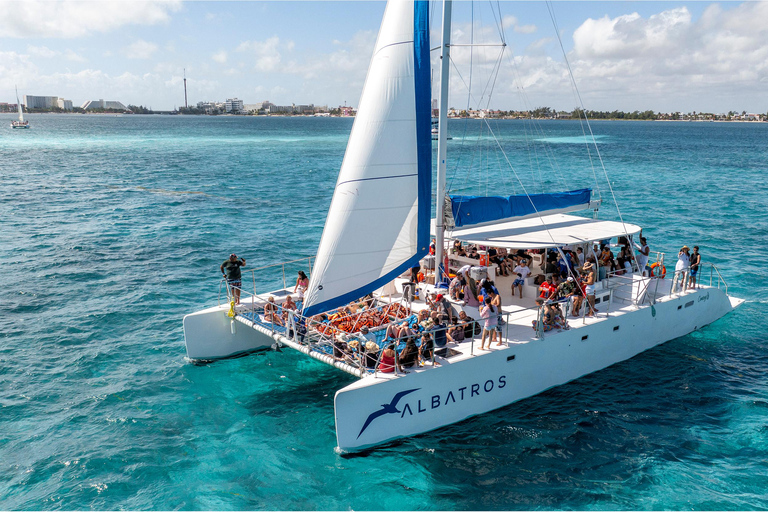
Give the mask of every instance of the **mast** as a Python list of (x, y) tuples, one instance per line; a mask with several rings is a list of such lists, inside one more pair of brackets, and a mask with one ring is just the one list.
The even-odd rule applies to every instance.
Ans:
[(436, 235), (435, 258), (435, 284), (442, 281), (444, 272), (443, 264), (445, 200), (446, 168), (447, 118), (449, 71), (450, 67), (450, 40), (452, 4), (452, 0), (443, 0), (443, 20), (441, 44), (441, 66), (440, 77), (438, 129), (438, 153), (436, 199)]

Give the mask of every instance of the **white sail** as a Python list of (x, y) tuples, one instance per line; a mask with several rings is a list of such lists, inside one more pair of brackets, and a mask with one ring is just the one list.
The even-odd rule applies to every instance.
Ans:
[(22, 125), (24, 122), (23, 115), (23, 111), (21, 103), (19, 99), (18, 92), (16, 88), (17, 105), (19, 117), (19, 121)]
[(304, 314), (310, 315), (339, 306), (373, 291), (415, 264), (428, 251), (431, 202), (431, 136), (428, 9), (427, 2), (392, 0), (387, 5), (372, 59), (329, 211), (304, 304)]

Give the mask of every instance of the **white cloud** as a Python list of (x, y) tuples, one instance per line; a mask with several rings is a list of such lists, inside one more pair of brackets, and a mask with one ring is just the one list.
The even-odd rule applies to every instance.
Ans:
[(768, 17), (768, 2), (746, 2), (725, 11), (715, 3), (707, 8), (699, 20), (694, 20), (686, 7), (674, 8), (646, 18), (635, 13), (613, 18), (588, 19), (573, 33), (574, 47), (570, 57), (575, 75), (585, 87), (593, 90), (595, 97), (605, 96), (608, 92), (599, 90), (598, 79), (610, 81), (610, 87), (654, 110), (671, 109), (676, 102), (688, 104), (699, 103), (690, 109), (726, 109), (726, 104), (743, 102), (745, 95), (764, 95), (766, 79), (768, 75), (768, 32), (762, 24)]
[(238, 52), (243, 52), (253, 54), (255, 61), (255, 68), (260, 71), (267, 72), (276, 70), (280, 64), (282, 60), (281, 50), (291, 51), (294, 47), (293, 41), (281, 41), (279, 37), (274, 36), (262, 41), (245, 41), (240, 44), (237, 49)]
[(27, 45), (27, 53), (35, 57), (46, 58), (52, 58), (61, 55), (59, 51), (52, 50), (45, 46), (39, 46)]
[(0, 37), (27, 38), (75, 38), (97, 33), (105, 33), (125, 25), (150, 25), (167, 22), (170, 18), (170, 13), (178, 11), (181, 6), (181, 0), (152, 0), (134, 1), (102, 0), (95, 2), (76, 0), (60, 0), (55, 2), (44, 0), (0, 0), (0, 11), (3, 15), (0, 19)]
[(67, 60), (74, 62), (78, 62), (82, 63), (87, 62), (87, 59), (70, 49), (66, 50), (64, 55)]
[(150, 59), (158, 49), (158, 45), (142, 40), (138, 40), (124, 48), (123, 52), (126, 57), (130, 59)]
[(215, 62), (222, 63), (222, 64), (227, 62), (227, 58), (228, 56), (226, 51), (222, 50), (217, 53), (213, 54), (212, 58)]

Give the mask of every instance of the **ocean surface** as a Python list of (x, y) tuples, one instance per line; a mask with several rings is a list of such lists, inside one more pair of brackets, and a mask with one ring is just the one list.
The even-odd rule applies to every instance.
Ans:
[[(768, 124), (597, 122), (591, 124), (607, 171), (607, 181), (594, 146), (588, 153), (579, 122), (493, 122), (503, 153), (480, 121), (450, 122), (450, 190), (465, 193), (519, 193), (593, 186), (603, 199), (602, 218), (618, 219), (611, 188), (623, 219), (643, 226), (652, 250), (675, 254), (681, 245), (699, 245), (705, 262), (716, 262), (732, 292), (748, 302), (718, 322), (612, 367), (489, 414), (355, 456), (336, 454), (332, 395), (354, 378), (286, 349), (197, 366), (186, 361), (181, 317), (219, 301), (219, 265), (232, 251), (247, 259), (249, 268), (310, 256), (315, 253), (352, 122), (348, 119), (232, 117), (29, 115), (31, 130), (10, 130), (11, 114), (0, 119), (0, 509), (324, 509), (695, 509), (767, 509), (768, 501)], [(269, 270), (264, 290), (283, 282), (280, 267)], [(507, 158), (516, 171), (498, 170)]]

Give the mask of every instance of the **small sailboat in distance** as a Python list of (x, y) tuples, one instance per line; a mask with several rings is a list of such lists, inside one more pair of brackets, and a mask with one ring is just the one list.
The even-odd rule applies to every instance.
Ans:
[(23, 108), (19, 99), (18, 91), (16, 87), (16, 93), (18, 113), (19, 117), (18, 121), (14, 120), (11, 124), (12, 128), (17, 129), (29, 129), (29, 122), (24, 120), (23, 115)]

